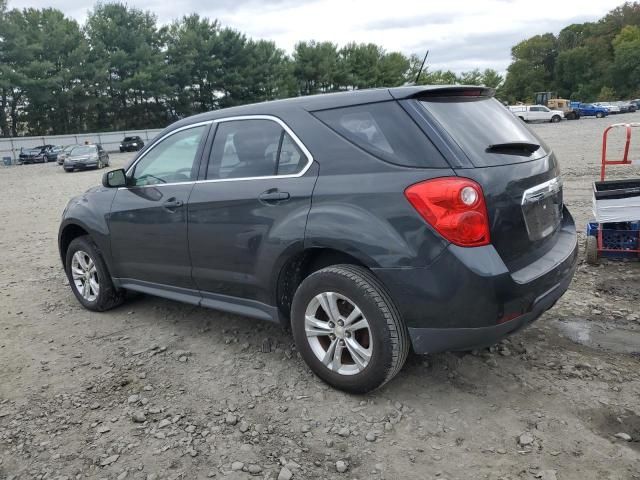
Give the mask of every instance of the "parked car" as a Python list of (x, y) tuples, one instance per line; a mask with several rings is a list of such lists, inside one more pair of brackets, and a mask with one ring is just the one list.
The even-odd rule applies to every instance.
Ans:
[(60, 153), (58, 153), (57, 160), (57, 164), (59, 165), (63, 165), (65, 158), (70, 154), (71, 150), (77, 146), (81, 146), (77, 144), (73, 144), (71, 145), (66, 145)]
[(142, 149), (144, 145), (143, 140), (138, 136), (132, 136), (128, 137), (125, 137), (119, 146), (120, 152), (131, 151), (138, 151)]
[(63, 162), (63, 167), (65, 171), (70, 172), (77, 169), (96, 168), (100, 169), (106, 166), (109, 166), (109, 157), (106, 151), (98, 144), (91, 144), (89, 145), (79, 145), (72, 148), (70, 152), (65, 158)]
[(616, 114), (621, 113), (621, 110), (619, 106), (608, 102), (597, 102), (599, 103), (594, 103), (595, 106), (600, 106), (606, 108), (609, 112), (611, 114)]
[(168, 127), (124, 168), (104, 173), (102, 184), (69, 201), (59, 229), (59, 252), (74, 295), (88, 310), (105, 311), (121, 304), (128, 289), (291, 326), (298, 351), (314, 372), (327, 383), (350, 392), (366, 392), (387, 382), (401, 369), (411, 346), (418, 354), (485, 347), (530, 324), (561, 297), (570, 283), (577, 261), (577, 238), (573, 219), (563, 203), (559, 164), (552, 150), (493, 98), (493, 89), (481, 87), (419, 86), (355, 91), (290, 99), (218, 110), (182, 120)]
[(594, 116), (598, 118), (603, 118), (609, 115), (609, 109), (605, 107), (594, 104), (584, 104), (580, 103), (577, 108), (580, 112), (581, 116)]
[(55, 145), (42, 145), (31, 148), (21, 148), (19, 156), (19, 163), (24, 164), (45, 163), (49, 161), (47, 154)]
[(629, 101), (619, 101), (614, 103), (620, 108), (620, 113), (630, 113), (634, 112), (638, 109), (637, 108), (635, 104)]
[(523, 121), (528, 122), (536, 121), (557, 123), (563, 119), (564, 112), (557, 110), (552, 110), (542, 105), (515, 105), (513, 106), (509, 106), (509, 110), (515, 115)]
[(58, 155), (64, 150), (64, 146), (56, 145), (46, 150), (44, 154), (47, 162), (56, 162), (58, 158)]

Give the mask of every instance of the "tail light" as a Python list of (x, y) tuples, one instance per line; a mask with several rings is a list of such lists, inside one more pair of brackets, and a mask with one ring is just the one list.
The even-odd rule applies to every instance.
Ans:
[(425, 220), (448, 241), (462, 247), (472, 247), (486, 245), (490, 243), (489, 223), (484, 196), (480, 185), (469, 179), (457, 177), (444, 177), (422, 182), (409, 186), (405, 191), (405, 196), (412, 205)]

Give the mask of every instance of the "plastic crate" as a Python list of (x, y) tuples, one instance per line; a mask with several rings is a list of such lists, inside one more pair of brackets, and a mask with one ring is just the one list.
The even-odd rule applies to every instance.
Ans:
[(587, 229), (587, 234), (591, 236), (597, 236), (599, 228), (602, 228), (602, 248), (615, 251), (603, 251), (599, 254), (604, 257), (627, 258), (636, 258), (640, 256), (637, 252), (630, 251), (640, 249), (640, 222), (623, 222), (599, 224), (595, 222), (589, 222)]

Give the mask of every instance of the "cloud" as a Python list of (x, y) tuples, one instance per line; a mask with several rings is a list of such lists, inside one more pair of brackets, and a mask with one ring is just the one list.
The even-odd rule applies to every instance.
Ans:
[(511, 61), (511, 47), (524, 40), (534, 35), (548, 32), (555, 33), (571, 23), (581, 23), (593, 19), (583, 15), (561, 20), (556, 20), (545, 22), (542, 29), (535, 29), (538, 23), (534, 21), (528, 22), (519, 27), (500, 32), (458, 34), (434, 40), (427, 37), (408, 46), (409, 51), (422, 51), (431, 50), (428, 62), (432, 70), (442, 69), (446, 70), (450, 69), (454, 71), (469, 70), (476, 68), (492, 68), (503, 72)]
[(368, 30), (384, 30), (401, 29), (428, 25), (433, 24), (447, 24), (452, 23), (455, 19), (455, 15), (440, 13), (434, 13), (436, 14), (417, 15), (401, 18), (390, 18), (373, 21), (365, 24), (364, 28)]

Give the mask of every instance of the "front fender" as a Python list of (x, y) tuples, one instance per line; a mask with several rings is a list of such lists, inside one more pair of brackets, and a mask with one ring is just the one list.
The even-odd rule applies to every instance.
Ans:
[(68, 242), (68, 236), (72, 229), (77, 232), (78, 227), (87, 232), (99, 249), (107, 265), (111, 266), (111, 254), (108, 219), (111, 205), (116, 193), (116, 189), (109, 189), (101, 187), (96, 187), (79, 196), (72, 198), (65, 209), (59, 229), (58, 244), (61, 258), (64, 264), (66, 252), (64, 247)]

